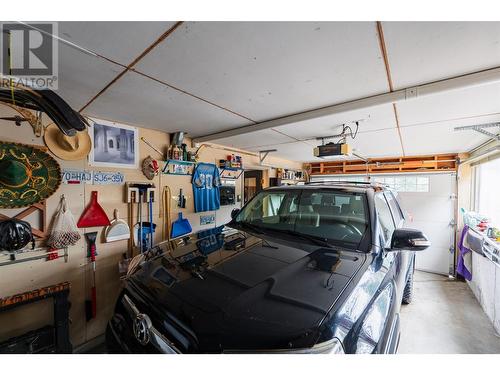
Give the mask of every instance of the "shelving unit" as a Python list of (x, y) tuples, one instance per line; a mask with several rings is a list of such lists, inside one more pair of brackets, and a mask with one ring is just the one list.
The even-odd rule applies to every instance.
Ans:
[(457, 154), (443, 154), (441, 155), (390, 158), (371, 158), (366, 161), (362, 160), (329, 161), (310, 163), (309, 168), (311, 175), (357, 174), (363, 173), (378, 174), (376, 173), (427, 172), (450, 171), (457, 171), (458, 159)]
[[(165, 165), (162, 170), (163, 174), (178, 175), (192, 175), (195, 163), (196, 162), (169, 159), (165, 161)], [(187, 166), (188, 173), (175, 172), (176, 167), (181, 165), (183, 166)]]
[[(219, 173), (220, 178), (231, 179), (237, 180), (242, 174), (244, 170), (242, 168), (226, 167), (219, 167), (220, 172)], [(237, 176), (234, 176), (229, 173), (228, 175), (227, 173), (225, 174), (224, 172), (236, 172), (238, 173)]]

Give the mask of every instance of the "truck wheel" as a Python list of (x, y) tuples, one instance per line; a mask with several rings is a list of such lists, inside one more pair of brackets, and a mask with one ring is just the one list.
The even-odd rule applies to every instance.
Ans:
[(413, 279), (414, 273), (413, 269), (412, 269), (405, 286), (403, 296), (402, 303), (406, 305), (411, 303), (412, 299), (413, 289)]

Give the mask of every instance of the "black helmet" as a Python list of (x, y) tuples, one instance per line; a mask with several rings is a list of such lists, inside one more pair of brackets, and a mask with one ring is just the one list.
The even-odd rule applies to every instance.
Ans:
[(32, 244), (32, 250), (35, 246), (35, 241), (32, 233), (31, 226), (28, 222), (16, 219), (8, 219), (0, 222), (0, 249), (7, 250), (11, 252), (22, 249), (31, 242)]

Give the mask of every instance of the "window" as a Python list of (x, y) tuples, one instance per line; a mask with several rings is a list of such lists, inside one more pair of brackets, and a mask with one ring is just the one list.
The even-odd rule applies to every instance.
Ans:
[(385, 243), (385, 247), (389, 247), (391, 240), (393, 232), (395, 228), (394, 222), (387, 202), (385, 198), (383, 193), (377, 193), (374, 200), (378, 218), (382, 231), (384, 238)]
[(278, 214), (278, 210), (280, 207), (282, 202), (285, 195), (284, 194), (276, 194), (270, 195), (265, 199), (264, 204), (267, 205), (267, 211), (268, 211), (266, 216), (274, 216)]
[(352, 176), (314, 176), (313, 179), (315, 181), (327, 181), (325, 182), (332, 181), (339, 181), (360, 182), (368, 182), (367, 176), (365, 175), (356, 175)]
[(500, 201), (498, 192), (500, 184), (500, 158), (475, 166), (476, 170), (477, 188), (475, 193), (476, 195), (476, 204), (475, 211), (489, 218), (495, 226), (500, 225)]
[(402, 223), (404, 221), (404, 217), (397, 201), (393, 195), (392, 193), (388, 192), (384, 194), (389, 204), (395, 223), (396, 221), (396, 226), (399, 227)]
[(293, 190), (269, 190), (260, 192), (241, 211), (236, 219), (236, 223), (249, 224), (254, 228), (264, 231), (269, 231), (274, 236), (278, 236), (282, 232), (289, 237), (292, 233), (300, 233), (330, 242), (334, 245), (357, 249), (368, 227), (368, 213), (365, 193), (348, 193), (340, 191), (326, 190)]
[[(402, 175), (390, 176), (370, 175), (371, 182), (372, 181), (387, 185), (398, 192), (429, 192), (429, 176), (420, 176)], [(355, 176), (328, 176), (314, 177), (313, 181), (341, 181), (364, 182), (368, 182), (368, 176), (364, 175), (357, 175)]]
[(374, 181), (387, 185), (393, 189), (399, 192), (429, 192), (429, 176), (414, 176), (402, 175), (404, 176), (378, 177), (373, 177)]

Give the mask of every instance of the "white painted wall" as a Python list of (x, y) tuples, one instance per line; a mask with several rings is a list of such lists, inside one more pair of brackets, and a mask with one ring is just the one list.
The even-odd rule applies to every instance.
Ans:
[(496, 334), (500, 336), (500, 267), (496, 265), (488, 259), (472, 251), (472, 280), (468, 284), (488, 317), (493, 324)]

